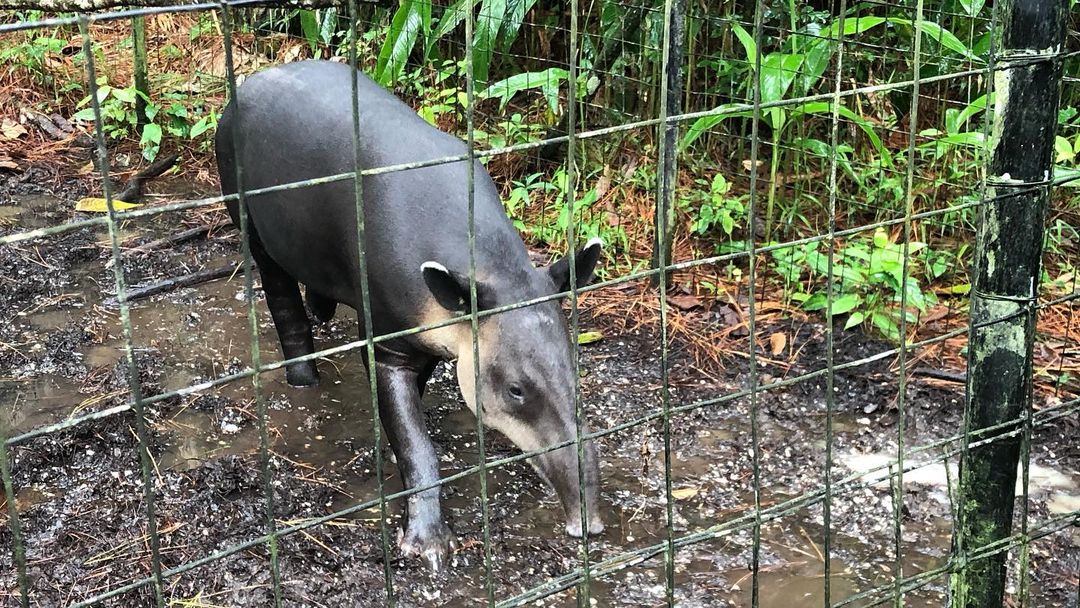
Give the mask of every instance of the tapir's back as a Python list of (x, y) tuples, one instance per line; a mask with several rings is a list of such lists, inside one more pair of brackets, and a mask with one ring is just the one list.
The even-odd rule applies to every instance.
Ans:
[[(233, 158), (241, 161), (245, 191), (350, 172), (354, 169), (351, 67), (317, 60), (277, 66), (249, 77), (238, 90), (238, 104), (229, 104), (219, 124), (217, 148), (223, 193), (237, 191)], [(401, 310), (403, 301), (419, 302), (429, 298), (418, 271), (423, 261), (435, 260), (453, 270), (468, 272), (467, 162), (457, 162), (366, 176), (363, 181), (366, 244), (377, 330), (392, 330), (416, 321), (417, 310)], [(357, 307), (358, 290), (355, 191), (352, 177), (338, 181), (247, 198), (254, 228), (269, 253), (293, 278), (337, 300)], [(467, 152), (463, 142), (430, 126), (407, 105), (359, 73), (360, 166), (366, 169), (430, 161)], [(506, 216), (493, 183), (481, 165), (475, 164), (475, 216), (478, 275), (511, 280), (532, 269), (523, 243)], [(239, 154), (233, 148), (232, 130), (239, 134)]]

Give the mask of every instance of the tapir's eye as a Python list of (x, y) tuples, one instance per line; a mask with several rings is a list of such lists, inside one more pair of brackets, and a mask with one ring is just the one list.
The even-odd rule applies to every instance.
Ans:
[(511, 397), (518, 400), (522, 399), (524, 395), (523, 391), (520, 386), (516, 385), (511, 385), (508, 390)]

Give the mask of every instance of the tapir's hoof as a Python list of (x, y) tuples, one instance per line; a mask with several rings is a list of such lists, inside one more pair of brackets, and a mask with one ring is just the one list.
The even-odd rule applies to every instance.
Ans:
[(428, 568), (435, 572), (439, 572), (446, 566), (451, 552), (459, 547), (459, 543), (453, 533), (445, 523), (439, 522), (436, 526), (424, 528), (417, 526), (410, 526), (399, 541), (401, 550), (406, 558), (420, 557)]
[(319, 381), (319, 375), (314, 361), (306, 361), (286, 366), (286, 380), (289, 385), (295, 387), (307, 387), (317, 385)]

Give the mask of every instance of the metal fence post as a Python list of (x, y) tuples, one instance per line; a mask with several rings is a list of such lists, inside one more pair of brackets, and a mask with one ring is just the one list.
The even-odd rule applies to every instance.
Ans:
[[(666, 103), (658, 130), (659, 137), (663, 138), (663, 149), (668, 151), (663, 157), (659, 168), (659, 195), (656, 203), (657, 227), (653, 249), (652, 268), (657, 269), (672, 262), (672, 254), (675, 218), (674, 194), (677, 186), (678, 123), (667, 121), (668, 117), (681, 114), (683, 73), (682, 68), (685, 55), (685, 23), (687, 8), (686, 0), (674, 0), (671, 7), (669, 30), (667, 41), (666, 64), (663, 71), (667, 77), (662, 83)], [(651, 287), (657, 287), (662, 279), (667, 281), (667, 272), (661, 271), (650, 278)]]
[(1007, 0), (996, 5), (1001, 32), (996, 34), (993, 76), (995, 99), (991, 141), (992, 156), (987, 176), (986, 201), (980, 206), (977, 236), (977, 265), (971, 293), (971, 323), (968, 358), (968, 396), (965, 417), (966, 434), (1003, 424), (988, 436), (996, 439), (962, 453), (954, 553), (956, 567), (951, 583), (952, 606), (970, 608), (1004, 605), (1007, 551), (978, 556), (978, 552), (1011, 535), (1017, 468), (1026, 434), (1020, 432), (1030, 420), (1032, 397), (1032, 358), (1045, 217), (1050, 192), (1055, 134), (1062, 76), (1061, 53), (1064, 47), (1067, 4), (1064, 0)]

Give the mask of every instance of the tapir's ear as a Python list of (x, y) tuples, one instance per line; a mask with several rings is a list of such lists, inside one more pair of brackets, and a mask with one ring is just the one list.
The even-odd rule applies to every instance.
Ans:
[[(421, 265), (421, 272), (426, 285), (440, 306), (452, 312), (464, 312), (468, 310), (470, 301), (469, 280), (468, 276), (448, 269), (440, 263), (428, 260)], [(488, 286), (478, 280), (477, 285), (477, 294), (478, 306), (481, 310), (492, 307), (492, 300)]]
[[(585, 286), (591, 281), (596, 265), (600, 258), (603, 242), (598, 238), (592, 238), (575, 254), (575, 275), (577, 287)], [(564, 256), (546, 269), (556, 288), (556, 292), (562, 292), (570, 290), (570, 261), (569, 256)]]

